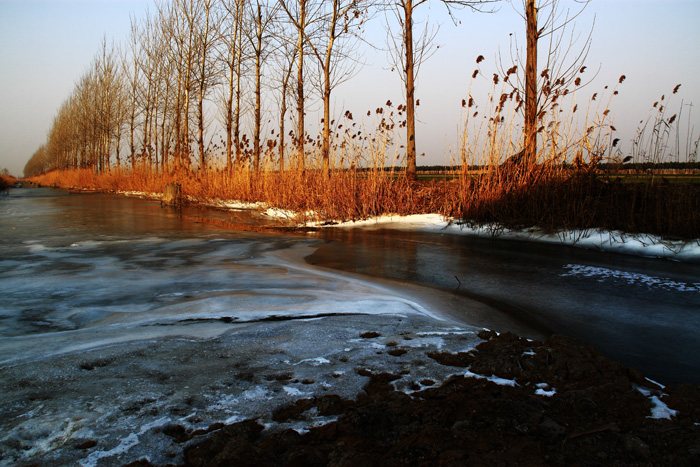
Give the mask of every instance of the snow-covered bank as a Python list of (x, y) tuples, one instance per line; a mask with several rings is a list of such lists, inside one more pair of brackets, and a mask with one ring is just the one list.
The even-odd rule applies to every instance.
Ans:
[(402, 229), (458, 235), (465, 235), (566, 245), (589, 249), (649, 257), (663, 258), (681, 261), (700, 262), (700, 239), (690, 241), (670, 240), (647, 234), (636, 234), (617, 231), (605, 231), (596, 229), (586, 230), (562, 231), (549, 233), (537, 228), (514, 230), (489, 226), (473, 226), (463, 222), (436, 214), (407, 215), (406, 216), (388, 215), (366, 220), (332, 224), (318, 223), (311, 225), (324, 226), (331, 228)]

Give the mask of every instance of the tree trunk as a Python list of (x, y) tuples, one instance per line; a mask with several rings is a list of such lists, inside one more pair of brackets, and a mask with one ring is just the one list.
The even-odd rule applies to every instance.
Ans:
[(325, 61), (323, 65), (324, 83), (323, 95), (324, 117), (322, 144), (322, 169), (326, 174), (330, 174), (330, 141), (331, 137), (330, 122), (331, 79), (332, 53), (335, 37), (335, 29), (338, 13), (338, 5), (336, 1), (333, 4), (333, 14), (332, 21), (329, 33), (329, 39), (326, 50)]
[(261, 56), (263, 52), (262, 47), (263, 31), (261, 4), (258, 2), (257, 6), (256, 21), (256, 29), (255, 68), (255, 100), (254, 123), (253, 148), (253, 170), (257, 173), (260, 169), (260, 143), (261, 121)]
[[(281, 174), (285, 169), (285, 117), (287, 109), (286, 104), (286, 98), (283, 93), (283, 99), (280, 111), (280, 125), (279, 143), (280, 147), (279, 152), (279, 170)], [(286, 85), (283, 89), (283, 92), (286, 92)]]
[(404, 4), (405, 23), (404, 42), (406, 55), (405, 59), (406, 87), (406, 119), (407, 137), (406, 146), (407, 150), (406, 155), (407, 160), (406, 175), (407, 179), (413, 181), (417, 179), (416, 170), (416, 153), (415, 130), (414, 70), (414, 61), (412, 27), (412, 15), (413, 7), (412, 0), (406, 0)]
[(306, 24), (306, 0), (300, 0), (300, 10), (298, 26), (299, 28), (299, 34), (297, 47), (298, 59), (297, 82), (297, 103), (298, 125), (297, 143), (298, 157), (298, 167), (301, 171), (305, 169), (305, 157), (304, 150), (305, 130), (304, 125), (305, 117), (304, 113), (305, 111), (303, 74), (304, 58), (304, 36)]
[(241, 162), (240, 125), (240, 117), (241, 112), (240, 108), (241, 94), (241, 82), (242, 48), (242, 6), (238, 5), (237, 32), (237, 48), (236, 71), (236, 105), (234, 117), (234, 142), (236, 161), (239, 165)]
[(234, 74), (235, 66), (231, 63), (229, 78), (229, 84), (226, 114), (226, 167), (229, 172), (232, 168), (232, 148), (233, 140), (232, 136), (233, 122), (233, 110), (234, 88)]
[(201, 39), (201, 43), (199, 49), (199, 58), (201, 61), (201, 66), (199, 70), (198, 103), (198, 145), (200, 161), (200, 169), (206, 171), (207, 169), (207, 164), (204, 141), (204, 114), (203, 103), (207, 85), (208, 61), (208, 56), (210, 44), (210, 16), (211, 4), (204, 2), (204, 30)]
[(527, 0), (526, 11), (527, 37), (526, 63), (525, 82), (525, 103), (524, 152), (524, 158), (527, 164), (534, 164), (537, 156), (537, 51), (538, 35), (537, 24), (538, 26), (536, 0)]

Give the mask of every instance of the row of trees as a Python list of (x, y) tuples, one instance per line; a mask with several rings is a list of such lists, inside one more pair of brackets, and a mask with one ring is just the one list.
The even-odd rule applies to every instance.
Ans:
[[(55, 169), (88, 168), (103, 171), (128, 165), (167, 170), (196, 163), (201, 171), (222, 160), (228, 169), (239, 163), (257, 171), (265, 154), (274, 159), (280, 171), (292, 165), (304, 169), (311, 141), (306, 120), (309, 96), (321, 99), (322, 114), (318, 153), (323, 170), (330, 169), (335, 120), (330, 108), (333, 89), (351, 77), (360, 63), (358, 52), (366, 26), (378, 16), (389, 18), (393, 64), (405, 86), (406, 176), (415, 179), (416, 161), (415, 116), (415, 80), (419, 63), (429, 55), (431, 35), (414, 34), (414, 12), (429, 2), (425, 0), (156, 0), (155, 9), (140, 19), (133, 19), (129, 40), (122, 46), (110, 45), (104, 40), (93, 61), (55, 117), (45, 145), (35, 153), (25, 167), (25, 177)], [(548, 28), (553, 32), (562, 25), (555, 25), (558, 0), (540, 1), (554, 13), (538, 24), (536, 0), (523, 0), (524, 18), (527, 24), (527, 65), (522, 79), (510, 81), (525, 96), (523, 148), (531, 160), (536, 152), (537, 119), (557, 89), (562, 90), (575, 78), (576, 62), (555, 77), (550, 73), (538, 77), (536, 44)], [(455, 9), (468, 8), (477, 11), (491, 11), (496, 0), (440, 0), (452, 16)], [(265, 113), (278, 115), (271, 132), (277, 135), (262, 143)], [(286, 124), (291, 120), (295, 128), (287, 133)], [(251, 130), (252, 142), (242, 129)], [(517, 66), (508, 70), (508, 76), (516, 71)], [(547, 70), (555, 70), (549, 62)]]

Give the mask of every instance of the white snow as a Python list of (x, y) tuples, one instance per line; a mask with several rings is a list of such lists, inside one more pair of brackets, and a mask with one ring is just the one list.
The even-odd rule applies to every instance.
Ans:
[(293, 396), (295, 397), (302, 396), (306, 394), (297, 388), (289, 386), (283, 386), (282, 390), (283, 389), (287, 395)]
[(636, 388), (644, 395), (649, 398), (652, 404), (651, 415), (647, 418), (660, 419), (670, 419), (673, 417), (677, 416), (677, 411), (669, 408), (662, 400), (661, 402), (658, 392), (639, 386)]
[(652, 403), (651, 418), (658, 419), (671, 419), (671, 417), (677, 416), (677, 411), (669, 408), (665, 403), (660, 400), (658, 396), (652, 395), (650, 399)]
[(485, 379), (498, 385), (504, 386), (519, 387), (518, 383), (514, 380), (507, 379), (499, 377), (493, 375), (489, 376), (486, 376), (474, 373), (467, 369), (463, 376), (469, 378)]
[(331, 228), (346, 228), (359, 227), (367, 229), (389, 228), (400, 230), (411, 230), (486, 237), (495, 237), (506, 239), (524, 240), (575, 246), (584, 248), (650, 257), (667, 258), (682, 261), (700, 262), (700, 239), (689, 241), (670, 240), (648, 234), (634, 234), (617, 231), (608, 231), (596, 229), (584, 230), (562, 231), (548, 233), (536, 228), (513, 230), (494, 226), (471, 226), (453, 218), (447, 218), (438, 214), (405, 215), (386, 215), (365, 220), (344, 222), (328, 225), (319, 222), (306, 224)]
[(552, 387), (547, 383), (540, 383), (536, 384), (537, 389), (535, 390), (535, 394), (538, 395), (546, 397), (550, 397), (556, 394), (556, 389)]
[(161, 199), (162, 195), (158, 193), (151, 192), (135, 191), (122, 190), (118, 190), (116, 194), (122, 195), (128, 197), (145, 198), (154, 199)]

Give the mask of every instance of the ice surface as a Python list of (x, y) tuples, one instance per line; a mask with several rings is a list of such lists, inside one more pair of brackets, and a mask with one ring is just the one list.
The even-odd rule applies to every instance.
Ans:
[(567, 271), (561, 276), (579, 276), (593, 278), (602, 282), (609, 280), (623, 281), (631, 285), (640, 284), (652, 288), (671, 290), (679, 292), (700, 292), (700, 282), (691, 283), (674, 281), (664, 278), (652, 276), (641, 273), (635, 273), (607, 268), (589, 266), (574, 264), (569, 264), (564, 267)]
[[(180, 463), (182, 447), (168, 434), (174, 426), (191, 432), (219, 422), (232, 423), (254, 416), (271, 429), (280, 428), (269, 417), (275, 408), (303, 397), (331, 394), (356, 398), (368, 380), (357, 371), (386, 372), (402, 376), (391, 384), (407, 393), (447, 380), (455, 369), (440, 365), (425, 355), (436, 348), (455, 353), (471, 350), (481, 341), (475, 334), (504, 315), (487, 304), (435, 289), (310, 266), (302, 258), (313, 251), (317, 241), (295, 238), (195, 235), (160, 236), (160, 224), (135, 236), (142, 219), (126, 217), (127, 227), (109, 225), (113, 231), (74, 234), (84, 221), (82, 207), (73, 218), (40, 206), (31, 208), (45, 216), (54, 215), (52, 227), (67, 233), (66, 238), (36, 229), (15, 245), (5, 241), (0, 262), (0, 395), (0, 465), (77, 465), (112, 466), (148, 457), (155, 464)], [(569, 242), (600, 249), (603, 244), (685, 259), (698, 258), (699, 246), (593, 232), (567, 233), (549, 237), (530, 231), (511, 235), (546, 241)], [(658, 280), (653, 274), (619, 275), (615, 269), (572, 265), (562, 272), (591, 281), (605, 279), (690, 295), (697, 293), (697, 284)], [(365, 228), (397, 227), (446, 233), (492, 235), (488, 229), (468, 229), (435, 215), (367, 222)], [(313, 425), (331, 422), (311, 410), (299, 421), (286, 425), (302, 433)], [(515, 385), (514, 381), (466, 372), (471, 377), (488, 379), (498, 384)], [(670, 414), (655, 393), (654, 415)], [(9, 219), (25, 215), (6, 203)], [(536, 389), (544, 397), (556, 389), (543, 386)], [(360, 337), (369, 330), (378, 334), (376, 338)], [(514, 287), (509, 293), (527, 293)]]
[[(4, 263), (0, 291), (4, 297), (0, 349), (0, 463), (6, 465), (24, 464), (105, 466), (120, 465), (145, 457), (158, 464), (181, 462), (181, 446), (165, 433), (175, 425), (189, 431), (256, 416), (272, 428), (278, 426), (269, 418), (274, 408), (303, 398), (332, 393), (355, 399), (368, 380), (358, 369), (402, 375), (394, 384), (403, 391), (422, 386), (420, 382), (446, 380), (452, 370), (436, 363), (425, 354), (436, 347), (456, 352), (472, 349), (481, 341), (475, 334), (484, 326), (471, 326), (452, 320), (439, 304), (455, 304), (441, 299), (439, 290), (424, 294), (418, 286), (366, 280), (360, 276), (310, 266), (302, 260), (314, 247), (306, 240), (191, 238), (170, 239), (147, 237), (132, 241), (120, 239), (83, 239), (60, 245), (38, 242), (27, 243), (17, 254), (18, 261)], [(331, 420), (311, 411), (288, 426), (300, 432)], [(459, 306), (484, 310), (484, 305), (464, 298)], [(368, 330), (379, 334), (374, 338), (359, 337)], [(399, 348), (406, 352), (396, 357), (388, 351)]]

